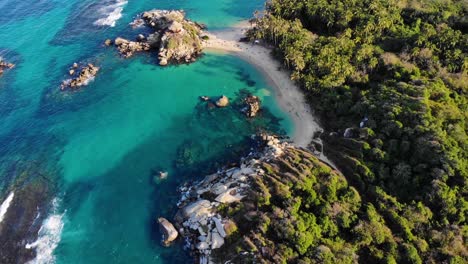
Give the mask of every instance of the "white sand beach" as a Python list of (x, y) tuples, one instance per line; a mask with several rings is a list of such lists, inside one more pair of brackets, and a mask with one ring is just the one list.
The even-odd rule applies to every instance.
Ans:
[(305, 147), (311, 142), (314, 132), (321, 130), (321, 129), (313, 115), (309, 106), (302, 92), (299, 88), (290, 78), (288, 71), (282, 69), (280, 63), (270, 55), (270, 49), (261, 45), (239, 42), (238, 40), (243, 37), (245, 32), (250, 26), (250, 22), (246, 21), (238, 24), (233, 27), (226, 30), (213, 32), (208, 33), (209, 39), (204, 44), (206, 49), (216, 50), (222, 52), (228, 52), (236, 54), (258, 68), (265, 75), (272, 86), (274, 87), (278, 102), (282, 110), (290, 114), (295, 126), (294, 134), (292, 138), (294, 144), (301, 147)]

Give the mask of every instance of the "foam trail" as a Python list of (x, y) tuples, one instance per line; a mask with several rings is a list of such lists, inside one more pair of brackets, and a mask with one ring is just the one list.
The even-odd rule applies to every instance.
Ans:
[(65, 213), (59, 214), (57, 213), (58, 201), (56, 197), (53, 202), (53, 207), (52, 214), (46, 219), (44, 221), (38, 233), (38, 239), (34, 242), (26, 245), (25, 247), (29, 249), (34, 247), (36, 251), (36, 258), (28, 262), (27, 264), (48, 264), (55, 263), (55, 258), (53, 252), (58, 245), (60, 241), (61, 237), (61, 233), (64, 225), (63, 218)]
[(107, 26), (114, 27), (116, 23), (116, 21), (120, 19), (122, 16), (123, 6), (127, 4), (129, 2), (126, 0), (116, 0), (118, 1), (114, 4), (100, 8), (98, 12), (104, 15), (104, 16), (93, 23), (94, 25), (103, 26)]
[[(2, 222), (7, 211), (14, 197), (14, 192), (10, 192), (10, 194), (8, 196), (1, 205), (0, 208), (0, 223)], [(0, 60), (1, 62), (1, 58)]]

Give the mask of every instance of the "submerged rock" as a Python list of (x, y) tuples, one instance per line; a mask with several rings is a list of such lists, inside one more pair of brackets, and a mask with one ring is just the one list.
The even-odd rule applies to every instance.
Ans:
[(111, 46), (113, 43), (111, 39), (106, 39), (104, 43), (106, 47), (107, 46)]
[(217, 107), (221, 107), (219, 108), (226, 107), (229, 103), (229, 99), (224, 95), (222, 95), (215, 103)]
[(163, 239), (162, 241), (163, 245), (167, 246), (177, 238), (178, 234), (178, 233), (172, 224), (166, 219), (162, 217), (161, 217), (159, 218), (158, 219), (159, 227), (161, 231), (163, 234)]
[(11, 69), (15, 67), (16, 66), (12, 63), (7, 62), (3, 60), (2, 59), (0, 56), (0, 75), (2, 75), (5, 69)]

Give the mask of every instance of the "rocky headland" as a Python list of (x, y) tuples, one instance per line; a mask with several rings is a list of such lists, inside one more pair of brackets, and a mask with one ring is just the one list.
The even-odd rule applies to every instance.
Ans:
[[(118, 37), (114, 40), (114, 44), (117, 48), (122, 56), (126, 58), (131, 57), (135, 52), (149, 51), (153, 50), (157, 52), (158, 56), (159, 64), (163, 66), (172, 63), (187, 63), (194, 62), (201, 53), (202, 49), (202, 25), (196, 23), (186, 19), (184, 11), (172, 10), (153, 10), (142, 13), (132, 24), (134, 28), (144, 26), (150, 28), (153, 33), (147, 34), (139, 34), (133, 41)], [(110, 45), (111, 41), (107, 40), (105, 44)]]
[[(248, 156), (241, 159), (239, 166), (221, 170), (206, 177), (198, 183), (183, 186), (179, 189), (182, 195), (178, 204), (179, 210), (174, 218), (174, 224), (199, 263), (245, 263), (278, 263), (281, 258), (275, 250), (279, 250), (270, 244), (277, 243), (266, 234), (266, 229), (272, 220), (270, 215), (270, 202), (278, 192), (288, 192), (280, 188), (288, 188), (287, 185), (306, 180), (307, 176), (313, 169), (320, 169), (321, 173), (333, 174), (334, 178), (339, 176), (326, 165), (320, 162), (312, 153), (307, 150), (295, 147), (288, 142), (269, 135), (262, 134), (255, 136), (256, 146)], [(276, 224), (281, 224), (280, 220), (275, 218)]]

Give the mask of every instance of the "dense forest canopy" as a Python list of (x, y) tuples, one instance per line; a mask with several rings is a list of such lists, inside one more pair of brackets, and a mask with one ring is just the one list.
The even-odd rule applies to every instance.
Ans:
[[(359, 199), (352, 198), (347, 206), (357, 216), (344, 218), (326, 241), (308, 229), (311, 219), (303, 219), (307, 238), (297, 240), (295, 247), (285, 259), (313, 259), (317, 246), (324, 245), (329, 251), (325, 262), (334, 263), (342, 261), (343, 247), (348, 244), (361, 263), (467, 263), (468, 259), (468, 135), (468, 97), (468, 1), (459, 0), (272, 0), (267, 3), (266, 11), (258, 14), (254, 20), (256, 27), (248, 33), (252, 39), (263, 39), (276, 47), (274, 53), (291, 72), (291, 78), (303, 87), (313, 108), (320, 116), (325, 129), (322, 137), (325, 141), (325, 152), (337, 165), (353, 188), (361, 194)], [(351, 235), (358, 237), (356, 241), (345, 240)], [(328, 230), (324, 223), (319, 223), (319, 228)], [(332, 198), (324, 196), (325, 201)]]

